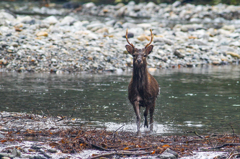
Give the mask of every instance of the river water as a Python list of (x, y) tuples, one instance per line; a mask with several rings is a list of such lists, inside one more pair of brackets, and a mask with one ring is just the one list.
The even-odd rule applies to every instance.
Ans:
[[(127, 99), (127, 87), (131, 77), (131, 72), (120, 74), (87, 74), (83, 73), (73, 74), (52, 74), (10, 73), (0, 72), (0, 111), (21, 112), (44, 114), (55, 116), (60, 115), (78, 119), (79, 125), (83, 125), (104, 127), (110, 130), (116, 130), (120, 128), (125, 131), (136, 131), (135, 116), (132, 106)], [(240, 66), (216, 66), (218, 67), (198, 68), (187, 68), (162, 70), (151, 72), (157, 80), (161, 88), (161, 92), (157, 100), (154, 116), (154, 132), (158, 134), (184, 134), (190, 131), (195, 131), (199, 133), (233, 132), (240, 132), (240, 127), (239, 123), (240, 119)], [(142, 132), (148, 129), (142, 128)], [(143, 122), (143, 112), (142, 114), (142, 124)]]

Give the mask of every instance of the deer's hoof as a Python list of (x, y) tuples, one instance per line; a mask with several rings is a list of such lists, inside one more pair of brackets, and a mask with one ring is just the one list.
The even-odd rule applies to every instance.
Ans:
[(146, 126), (148, 129), (148, 123), (146, 123), (145, 122), (144, 127)]
[(137, 136), (139, 137), (143, 136), (141, 134), (141, 131), (137, 131)]

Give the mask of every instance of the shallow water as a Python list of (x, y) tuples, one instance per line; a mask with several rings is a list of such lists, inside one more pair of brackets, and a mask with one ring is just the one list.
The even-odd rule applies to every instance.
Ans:
[[(127, 87), (132, 73), (118, 74), (85, 74), (81, 73), (75, 74), (45, 74), (15, 73), (6, 73), (0, 72), (0, 110), (2, 111), (35, 113), (52, 115), (54, 116), (61, 115), (79, 119), (79, 125), (98, 126), (105, 127), (109, 130), (116, 130), (121, 127), (121, 130), (136, 131), (135, 116), (132, 107), (127, 98)], [(159, 83), (161, 89), (161, 93), (157, 100), (154, 116), (154, 132), (161, 134), (182, 134), (188, 131), (195, 131), (201, 134), (212, 132), (240, 132), (239, 122), (240, 116), (239, 110), (240, 110), (240, 66), (216, 66), (218, 67), (200, 68), (192, 68), (161, 70), (152, 73)], [(141, 129), (143, 131), (148, 129)]]

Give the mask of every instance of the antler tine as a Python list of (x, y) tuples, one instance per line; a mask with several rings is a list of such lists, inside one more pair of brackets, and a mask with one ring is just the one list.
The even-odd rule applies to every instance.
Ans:
[(153, 40), (153, 36), (152, 29), (150, 29), (151, 34), (151, 38), (150, 42), (144, 47), (146, 48), (151, 44)]
[(128, 37), (128, 28), (126, 31), (126, 39), (129, 44), (134, 48), (134, 45), (129, 42)]

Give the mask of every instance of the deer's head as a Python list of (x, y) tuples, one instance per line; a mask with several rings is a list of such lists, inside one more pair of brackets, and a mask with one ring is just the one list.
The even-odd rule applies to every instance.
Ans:
[(127, 52), (133, 56), (133, 64), (136, 66), (140, 67), (147, 64), (146, 59), (148, 55), (152, 52), (153, 46), (154, 45), (149, 45), (152, 43), (153, 39), (152, 29), (151, 31), (150, 29), (151, 35), (151, 39), (149, 43), (145, 46), (146, 47), (142, 49), (138, 49), (134, 47), (134, 45), (129, 42), (128, 37), (128, 30), (126, 30), (126, 39), (129, 45), (127, 45), (125, 46), (127, 51), (129, 51)]

